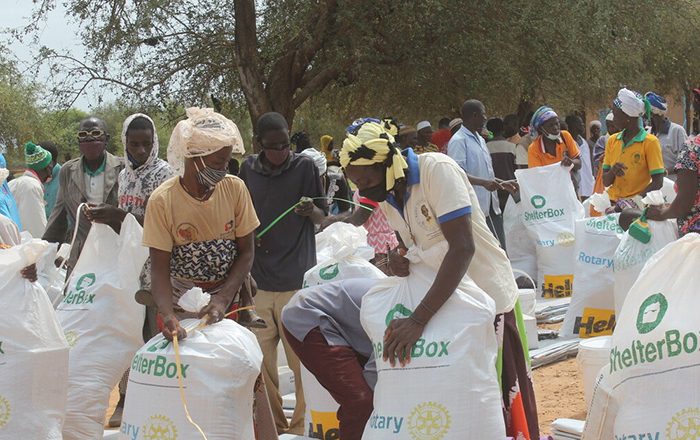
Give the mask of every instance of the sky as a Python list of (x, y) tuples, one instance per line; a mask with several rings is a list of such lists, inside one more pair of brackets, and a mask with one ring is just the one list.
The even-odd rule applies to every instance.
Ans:
[[(79, 38), (79, 27), (77, 23), (69, 19), (66, 15), (66, 9), (62, 6), (63, 0), (57, 0), (55, 9), (50, 13), (47, 21), (42, 24), (39, 31), (40, 39), (39, 44), (58, 51), (68, 51), (80, 58), (84, 54), (85, 50)], [(28, 23), (35, 4), (30, 0), (0, 0), (2, 13), (0, 13), (0, 29), (15, 28), (21, 28)], [(25, 71), (30, 65), (37, 48), (30, 46), (30, 41), (20, 43), (12, 39), (7, 46), (20, 63), (20, 70)], [(89, 90), (79, 98), (73, 106), (87, 111), (97, 103), (94, 94)], [(45, 71), (39, 71), (37, 79), (41, 82), (47, 82), (49, 73)], [(0, 39), (7, 41), (10, 37), (6, 35), (0, 35)], [(107, 101), (114, 98), (106, 96)]]

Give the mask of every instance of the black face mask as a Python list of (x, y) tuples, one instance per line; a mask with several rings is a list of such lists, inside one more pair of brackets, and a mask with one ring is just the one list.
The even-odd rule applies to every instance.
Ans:
[(385, 182), (381, 182), (381, 183), (372, 187), (361, 190), (359, 190), (359, 195), (366, 198), (376, 202), (382, 202), (386, 200), (388, 193)]

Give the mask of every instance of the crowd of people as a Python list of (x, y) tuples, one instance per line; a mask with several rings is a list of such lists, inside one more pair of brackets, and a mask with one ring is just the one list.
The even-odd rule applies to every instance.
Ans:
[[(170, 139), (167, 161), (158, 157), (159, 143), (154, 122), (145, 114), (130, 115), (122, 124), (123, 157), (114, 156), (105, 149), (110, 140), (105, 122), (97, 116), (83, 120), (76, 134), (81, 157), (58, 164), (58, 146), (46, 140), (24, 144), (26, 172), (8, 182), (6, 159), (0, 156), (0, 248), (18, 245), (21, 230), (52, 243), (71, 243), (70, 255), (62, 262), (69, 277), (93, 223), (105, 223), (118, 232), (126, 215), (133, 215), (143, 226), (143, 245), (150, 249), (150, 258), (139, 275), (140, 287), (134, 298), (149, 309), (144, 327), (145, 341), (160, 331), (167, 337), (187, 338), (179, 320), (193, 316), (176, 305), (179, 296), (196, 285), (211, 294), (211, 302), (200, 313), (212, 322), (221, 321), (230, 310), (255, 304), (255, 309), (238, 312), (237, 321), (254, 332), (264, 355), (263, 374), (277, 432), (304, 433), (304, 397), (300, 376), (300, 361), (339, 402), (340, 436), (346, 440), (359, 439), (372, 411), (373, 382), (365, 372), (371, 370), (372, 344), (360, 325), (359, 312), (363, 297), (374, 285), (366, 280), (349, 280), (306, 289), (300, 296), (304, 274), (317, 263), (315, 235), (337, 221), (365, 227), (368, 243), (375, 250), (374, 264), (389, 276), (407, 276), (411, 269), (406, 250), (445, 245), (430, 288), (411, 316), (389, 321), (381, 354), (393, 364), (409, 364), (412, 346), (463, 279), (469, 278), (493, 300), (504, 420), (507, 434), (515, 438), (539, 439), (536, 405), (527, 356), (518, 325), (517, 288), (508, 257), (502, 216), (508, 198), (520, 191), (514, 171), (559, 163), (571, 170), (571, 182), (582, 201), (606, 188), (615, 211), (642, 207), (639, 201), (647, 192), (662, 188), (664, 176), (675, 182), (677, 196), (672, 204), (647, 210), (649, 220), (677, 218), (681, 235), (700, 231), (700, 136), (689, 137), (682, 126), (668, 119), (666, 99), (655, 93), (642, 94), (623, 88), (618, 92), (604, 121), (585, 122), (579, 115), (560, 116), (546, 105), (521, 120), (516, 114), (489, 118), (484, 103), (470, 98), (462, 104), (460, 118), (441, 118), (436, 131), (425, 119), (412, 126), (387, 118), (360, 118), (349, 125), (342, 140), (323, 134), (316, 149), (304, 131), (290, 135), (288, 122), (280, 113), (266, 113), (255, 123), (255, 142), (260, 152), (236, 162), (231, 151), (244, 149), (236, 124), (210, 109), (188, 109), (188, 118), (177, 125)], [(290, 421), (284, 415), (278, 374), (277, 351), (280, 341), (296, 382), (296, 406)], [(109, 424), (118, 427), (127, 387), (127, 374), (120, 385), (120, 403)], [(21, 274), (36, 281), (36, 269), (28, 266)], [(700, 112), (700, 90), (696, 90), (696, 109)], [(281, 216), (293, 206), (293, 214)]]

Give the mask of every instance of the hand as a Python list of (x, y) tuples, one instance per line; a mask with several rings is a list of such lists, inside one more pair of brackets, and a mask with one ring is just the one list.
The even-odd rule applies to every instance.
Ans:
[(394, 249), (389, 251), (388, 256), (388, 264), (390, 273), (395, 276), (403, 277), (407, 277), (409, 274), (409, 260), (405, 258), (406, 252), (405, 248), (398, 247)]
[(36, 282), (37, 280), (37, 271), (36, 266), (37, 265), (33, 264), (23, 268), (20, 272), (21, 276), (31, 282)]
[(179, 341), (185, 339), (187, 335), (186, 331), (180, 325), (179, 321), (175, 315), (171, 314), (164, 317), (163, 320), (163, 328), (162, 333), (168, 341), (173, 341), (173, 335), (176, 334)]
[(661, 221), (666, 219), (666, 210), (664, 206), (658, 206), (652, 205), (647, 207), (646, 215), (647, 219), (652, 220)]
[(491, 192), (495, 191), (499, 189), (504, 189), (500, 184), (498, 179), (493, 180), (485, 181), (483, 185), (484, 188)]
[(516, 194), (519, 190), (519, 186), (517, 182), (518, 181), (512, 180), (514, 181), (500, 181), (498, 182), (501, 186), (503, 190), (505, 190), (511, 194)]
[(395, 365), (397, 359), (402, 367), (409, 363), (411, 359), (411, 352), (414, 345), (423, 333), (424, 327), (425, 326), (410, 318), (399, 318), (391, 321), (385, 332), (384, 339), (384, 348), (383, 357), (384, 361), (389, 360), (392, 367)]
[(339, 221), (337, 217), (332, 215), (329, 215), (322, 220), (319, 226), (320, 226), (320, 230), (322, 231), (332, 224), (333, 224)]
[(213, 324), (219, 322), (224, 319), (228, 308), (229, 301), (220, 298), (221, 294), (217, 295), (213, 295), (208, 305), (203, 308), (199, 313), (199, 318), (205, 318), (205, 324)]
[(561, 162), (561, 166), (565, 167), (569, 167), (573, 165), (573, 162), (571, 158), (565, 153), (563, 157)]
[(611, 170), (614, 174), (615, 176), (620, 177), (624, 176), (625, 175), (625, 171), (628, 167), (624, 164), (620, 162), (616, 162), (612, 167)]
[(298, 215), (302, 216), (303, 217), (308, 217), (312, 215), (315, 206), (312, 201), (304, 201), (295, 208), (294, 212)]
[(126, 212), (113, 206), (105, 204), (99, 205), (89, 205), (84, 210), (86, 218), (92, 222), (98, 223), (109, 224), (107, 225), (120, 224), (125, 219)]

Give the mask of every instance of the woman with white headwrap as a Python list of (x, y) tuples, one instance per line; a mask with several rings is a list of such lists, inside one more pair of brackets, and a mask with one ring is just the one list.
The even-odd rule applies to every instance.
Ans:
[[(243, 182), (238, 177), (227, 175), (227, 166), (233, 150), (242, 149), (243, 143), (236, 124), (210, 109), (189, 108), (187, 112), (188, 119), (179, 122), (171, 137), (167, 153), (172, 165), (183, 174), (168, 180), (154, 191), (148, 203), (144, 225), (143, 244), (149, 248), (152, 265), (152, 295), (164, 323), (163, 334), (169, 341), (175, 333), (180, 338), (187, 337), (178, 320), (190, 316), (177, 305), (179, 297), (193, 287), (198, 286), (211, 295), (210, 303), (198, 314), (211, 322), (219, 322), (233, 304), (240, 291), (240, 306), (252, 304), (251, 287), (242, 288), (247, 281), (254, 255), (254, 232), (259, 224), (250, 196)], [(250, 326), (265, 326), (253, 311), (239, 313), (239, 324)]]

